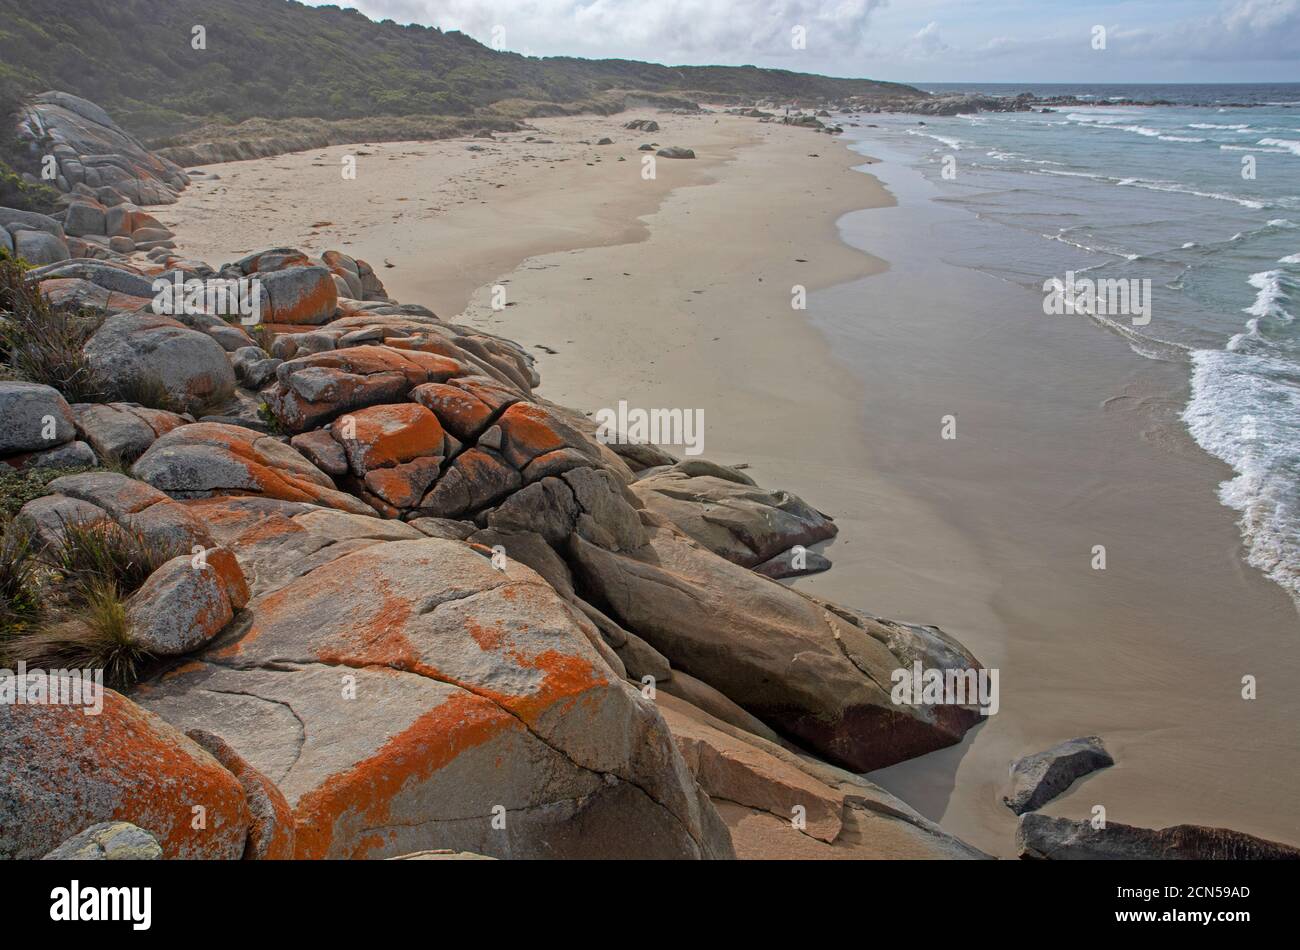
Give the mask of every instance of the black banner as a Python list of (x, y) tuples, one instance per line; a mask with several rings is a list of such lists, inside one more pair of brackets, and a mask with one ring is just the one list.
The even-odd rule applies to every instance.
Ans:
[(433, 926), (440, 937), (490, 924), (494, 940), (514, 926), (522, 936), (551, 929), (560, 914), (594, 922), (616, 915), (630, 931), (644, 924), (653, 934), (679, 915), (713, 918), (733, 936), (751, 924), (762, 935), (781, 917), (816, 918), (819, 927), (838, 924), (872, 939), (892, 933), (916, 941), (933, 928), (936, 940), (950, 939), (954, 928), (1043, 926), (1075, 938), (1107, 930), (1153, 936), (1198, 931), (1228, 939), (1258, 925), (1280, 927), (1291, 914), (1295, 865), (1279, 863), (1179, 862), (742, 862), (730, 863), (429, 861), (379, 862), (29, 862), (0, 865), (0, 881), (12, 933), (56, 932), (138, 938), (247, 930), (248, 935), (337, 938)]

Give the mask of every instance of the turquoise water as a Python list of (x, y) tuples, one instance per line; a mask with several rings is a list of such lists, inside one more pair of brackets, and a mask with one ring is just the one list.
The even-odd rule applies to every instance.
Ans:
[(1142, 357), (1186, 364), (1191, 389), (1183, 420), (1198, 445), (1231, 466), (1237, 474), (1220, 487), (1220, 501), (1238, 511), (1248, 559), (1300, 600), (1300, 325), (1295, 318), (1300, 301), (1300, 85), (1287, 86), (1042, 88), (1033, 92), (1090, 95), (1099, 103), (1116, 97), (1185, 99), (1198, 102), (1261, 102), (1260, 107), (1190, 106), (1138, 107), (1089, 106), (1055, 111), (926, 118), (867, 115), (846, 118), (848, 135), (866, 153), (883, 138), (938, 186), (942, 201), (971, 213), (945, 237), (945, 259), (1042, 292), (1045, 281), (1073, 272), (1079, 278), (1151, 281), (1151, 322), (1139, 326), (1126, 316), (1043, 316), (1047, 319), (1094, 320), (1100, 332), (1117, 332)]

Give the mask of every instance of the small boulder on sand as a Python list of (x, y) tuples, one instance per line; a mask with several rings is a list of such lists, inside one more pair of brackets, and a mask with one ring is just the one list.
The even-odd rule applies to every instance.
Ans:
[(1113, 765), (1114, 761), (1097, 735), (1069, 740), (1042, 752), (1019, 758), (1011, 767), (1012, 789), (1002, 800), (1016, 815), (1036, 810), (1062, 793), (1077, 779), (1099, 769)]

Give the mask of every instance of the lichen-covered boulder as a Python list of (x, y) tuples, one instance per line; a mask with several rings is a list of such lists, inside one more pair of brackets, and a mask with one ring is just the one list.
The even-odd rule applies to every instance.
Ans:
[(123, 313), (109, 317), (86, 344), (85, 351), (92, 368), (106, 378), (135, 387), (161, 386), (177, 407), (189, 412), (203, 411), (206, 407), (228, 401), (234, 393), (236, 382), (234, 372), (222, 346), (206, 334), (193, 330), (170, 318), (149, 313)]
[(234, 616), (234, 612), (248, 604), (249, 593), (241, 568), (231, 552), (223, 548), (214, 548), (197, 555), (181, 555), (167, 561), (157, 568), (130, 599), (128, 613), (132, 641), (142, 649), (156, 656), (178, 656), (191, 652), (218, 635)]
[(101, 189), (120, 200), (124, 198), (138, 204), (171, 204), (188, 183), (187, 173), (173, 163), (148, 151), (134, 138), (122, 130), (101, 107), (67, 92), (49, 91), (32, 97), (19, 117), (19, 134), (53, 154), (59, 168), (56, 182), (62, 191), (72, 191), (80, 184), (99, 194)]
[(696, 541), (730, 561), (748, 567), (759, 566), (798, 545), (805, 547), (835, 537), (837, 530), (832, 520), (789, 492), (761, 489), (739, 473), (717, 465), (711, 474), (690, 474), (680, 466), (640, 479), (631, 487), (648, 509), (663, 516)]
[(694, 784), (655, 706), (614, 675), (595, 645), (600, 636), (535, 573), (514, 561), (499, 571), (490, 560), (461, 542), (429, 539), (375, 544), (322, 565), (249, 604), (253, 620), (243, 634), (138, 692), (140, 702), (183, 728), (202, 728), (217, 734), (282, 790), (294, 813), (297, 858), (388, 857), (426, 849), (463, 850), (500, 857), (729, 857), (731, 844), (710, 803)]
[(179, 554), (192, 551), (195, 547), (211, 547), (215, 542), (201, 521), (166, 495), (145, 483), (117, 473), (98, 471), (59, 477), (48, 484), (49, 494), (30, 501), (18, 512), (17, 519), (42, 546), (58, 543), (65, 524), (112, 524), (137, 534), (156, 549)]
[(243, 860), (285, 860), (293, 858), (295, 831), (291, 809), (280, 790), (265, 776), (254, 768), (219, 736), (200, 729), (192, 729), (187, 732), (188, 737), (203, 748), (239, 780), (245, 792), (250, 814), (250, 825), (243, 856)]
[(333, 319), (338, 305), (338, 296), (330, 271), (322, 267), (311, 266), (305, 267), (299, 266), (257, 274), (263, 296), (261, 318), (264, 323), (287, 325), (321, 325)]
[(311, 354), (287, 360), (276, 368), (277, 385), (267, 393), (268, 403), (282, 425), (291, 432), (298, 433), (321, 426), (346, 412), (377, 404), (403, 402), (411, 388), (427, 382), (440, 382), (470, 372), (463, 364), (443, 356), (415, 351), (401, 351), (387, 347), (366, 345)]
[(21, 230), (13, 234), (14, 253), (19, 258), (34, 266), (40, 266), (68, 260), (71, 255), (66, 241), (56, 236), (43, 231), (31, 230)]
[(373, 509), (359, 500), (334, 488), (332, 480), (291, 447), (251, 429), (218, 423), (197, 423), (176, 428), (153, 443), (132, 468), (134, 476), (175, 498), (194, 498), (222, 495), (248, 494), (293, 501), (303, 501), (363, 514), (374, 514)]
[(159, 437), (180, 426), (187, 424), (190, 420), (178, 414), (128, 403), (84, 403), (71, 406), (76, 422), (77, 434), (93, 448), (99, 457), (127, 462), (133, 462)]
[[(207, 753), (166, 722), (110, 689), (103, 689), (103, 710), (95, 716), (74, 705), (0, 703), (0, 858), (40, 858), (94, 823), (125, 820), (154, 835), (166, 858), (236, 859), (242, 855), (250, 820), (244, 792), (238, 780)], [(47, 674), (30, 674), (46, 680)]]

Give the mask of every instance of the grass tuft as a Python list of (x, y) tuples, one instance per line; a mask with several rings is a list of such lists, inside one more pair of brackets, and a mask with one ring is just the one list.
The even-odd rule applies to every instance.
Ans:
[(114, 382), (109, 389), (107, 401), (135, 403), (141, 406), (183, 414), (187, 408), (169, 392), (165, 384), (157, 377), (135, 377)]
[(115, 688), (127, 688), (135, 682), (143, 666), (151, 659), (151, 655), (133, 643), (125, 598), (111, 581), (99, 578), (84, 588), (79, 602), (61, 612), (53, 621), (30, 632), (9, 638), (6, 652), (10, 662), (26, 661), (27, 667), (49, 669), (103, 669), (106, 683)]
[(123, 596), (129, 596), (141, 587), (153, 571), (172, 558), (188, 552), (182, 545), (153, 542), (139, 532), (123, 528), (113, 522), (97, 521), (93, 522), (71, 522), (63, 524), (59, 542), (44, 552), (43, 557), (48, 566), (59, 574), (71, 591), (83, 594), (104, 583), (110, 584)]
[(8, 377), (52, 386), (70, 402), (104, 402), (106, 387), (93, 371), (84, 351), (85, 344), (104, 321), (102, 317), (85, 311), (53, 307), (40, 293), (38, 284), (28, 278), (24, 264), (11, 260), (0, 260), (0, 360)]
[(0, 660), (3, 660), (3, 641), (40, 617), (42, 607), (38, 582), (39, 563), (34, 541), (28, 532), (10, 517), (0, 515)]

